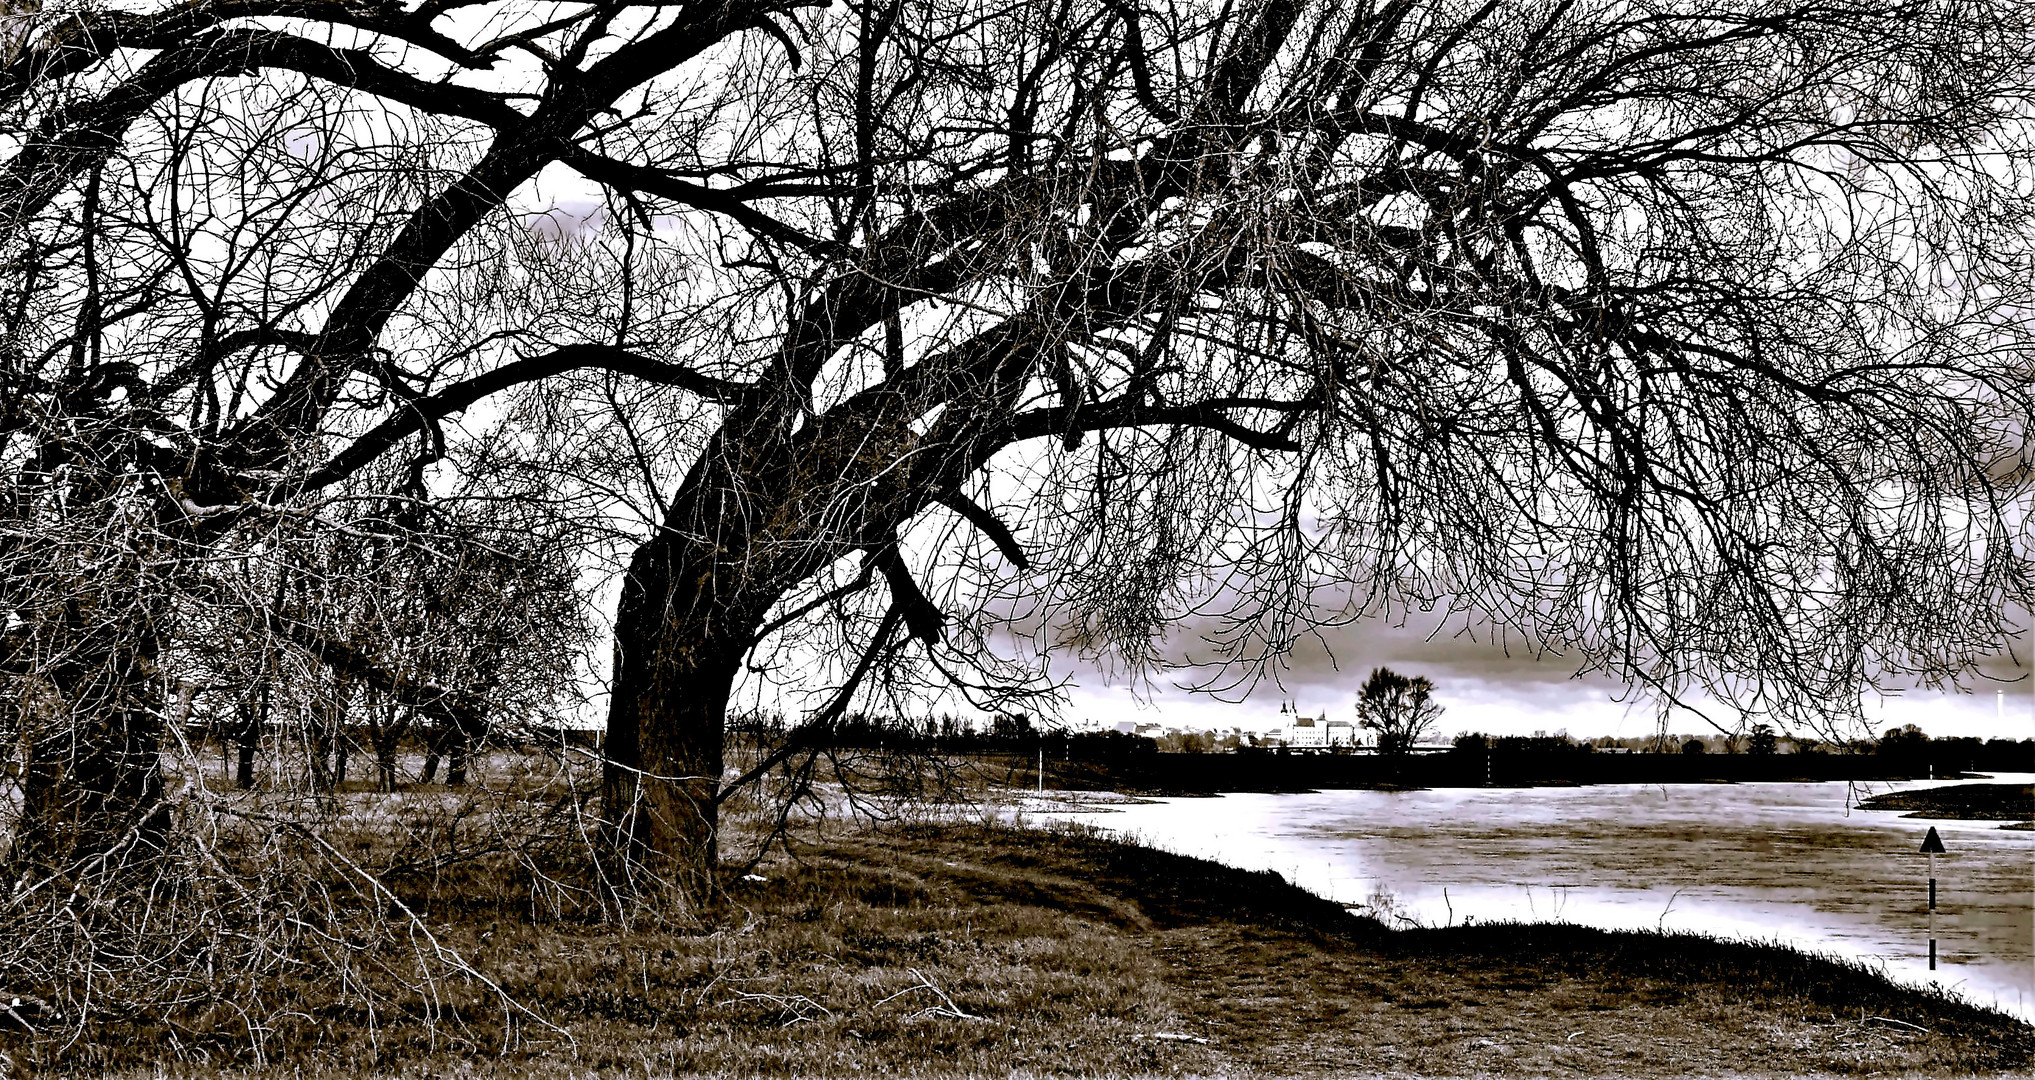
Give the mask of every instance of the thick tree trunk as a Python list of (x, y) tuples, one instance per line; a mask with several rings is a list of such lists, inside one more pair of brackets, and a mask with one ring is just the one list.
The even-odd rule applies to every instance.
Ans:
[(331, 738), (328, 731), (322, 723), (314, 719), (310, 722), (309, 743), (309, 752), (307, 756), (308, 778), (311, 790), (321, 792), (333, 790), (330, 763)]
[(346, 760), (346, 722), (353, 686), (343, 674), (332, 673), (313, 695), (307, 718), (310, 728), (310, 777), (313, 790), (324, 792), (334, 791), (345, 778)]
[(259, 737), (257, 733), (253, 735), (243, 735), (237, 745), (236, 787), (243, 790), (251, 789), (254, 785), (254, 769), (255, 755)]
[(468, 742), (463, 731), (456, 729), (450, 734), (451, 741), (448, 750), (446, 784), (452, 787), (463, 787), (468, 781)]
[(256, 753), (267, 723), (269, 709), (267, 688), (260, 690), (259, 706), (244, 702), (238, 707), (240, 723), (236, 736), (237, 750), (236, 786), (243, 790), (252, 789), (255, 783), (254, 768)]
[(657, 882), (673, 885), (688, 902), (699, 903), (713, 895), (718, 862), (717, 803), (723, 764), (723, 730), (727, 703), (744, 649), (731, 623), (739, 606), (717, 602), (703, 574), (670, 572), (669, 544), (657, 539), (638, 552), (624, 586), (617, 617), (615, 678), (607, 736), (604, 802), (618, 874), (635, 887)]
[(19, 823), (9, 854), (9, 868), (17, 879), (91, 869), (102, 855), (121, 861), (157, 849), (165, 824), (161, 797), (162, 695), (154, 667), (155, 643), (145, 629), (117, 626), (77, 626), (76, 647), (42, 676), (43, 691), (24, 713), (31, 723), (21, 775), (22, 805)]
[[(607, 736), (604, 811), (621, 877), (632, 884), (650, 878), (675, 885), (689, 901), (711, 897), (718, 867), (718, 813), (727, 704), (744, 658), (771, 607), (789, 588), (857, 550), (882, 567), (894, 604), (917, 633), (936, 634), (940, 616), (911, 581), (895, 551), (896, 529), (933, 500), (943, 477), (929, 474), (907, 483), (897, 479), (898, 453), (913, 437), (907, 425), (913, 411), (898, 401), (896, 416), (882, 409), (834, 424), (808, 445), (784, 438), (797, 403), (775, 399), (743, 410), (704, 452), (666, 511), (666, 525), (637, 551), (624, 580), (615, 626), (616, 659)], [(969, 455), (952, 455), (953, 467), (965, 474)]]

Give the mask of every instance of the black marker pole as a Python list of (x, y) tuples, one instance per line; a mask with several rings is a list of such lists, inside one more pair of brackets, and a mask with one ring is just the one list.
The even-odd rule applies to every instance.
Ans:
[(1928, 962), (1929, 970), (1935, 971), (1937, 967), (1937, 942), (1935, 928), (1935, 921), (1937, 902), (1937, 880), (1934, 868), (1934, 861), (1937, 854), (1946, 852), (1936, 828), (1932, 826), (1928, 830), (1920, 849), (1928, 858), (1929, 876), (1928, 883), (1929, 943)]

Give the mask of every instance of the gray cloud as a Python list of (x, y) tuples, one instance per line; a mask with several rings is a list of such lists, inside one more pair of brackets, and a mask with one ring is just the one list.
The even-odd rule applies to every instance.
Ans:
[[(1257, 685), (1231, 689), (1228, 703), (1179, 689), (1207, 679), (1208, 671), (1191, 667), (1155, 675), (1143, 688), (1129, 688), (1120, 674), (1112, 675), (1090, 665), (1063, 668), (1080, 687), (1073, 695), (1076, 715), (1105, 720), (1128, 719), (1206, 726), (1269, 727), (1280, 723), (1279, 704), (1290, 701), (1307, 713), (1347, 711), (1359, 684), (1375, 666), (1431, 677), (1450, 711), (1441, 724), (1446, 731), (1479, 730), (1508, 733), (1567, 729), (1571, 734), (1636, 736), (1650, 733), (1659, 720), (1656, 702), (1598, 673), (1577, 677), (1578, 656), (1536, 655), (1514, 637), (1509, 645), (1487, 628), (1445, 624), (1431, 614), (1423, 621), (1366, 620), (1324, 629), (1301, 640)], [(2029, 642), (2025, 631), (2010, 649), (1985, 660), (1981, 675), (1961, 690), (1907, 689), (1885, 700), (1869, 696), (1865, 714), (1875, 728), (1914, 721), (1935, 734), (2026, 737), (2035, 730), (2035, 680), (2029, 680)], [(1170, 636), (1176, 661), (1208, 653), (1200, 635), (1216, 629), (1211, 621), (1187, 621)], [(1704, 729), (1703, 719), (1683, 712), (1668, 721), (1675, 732)]]

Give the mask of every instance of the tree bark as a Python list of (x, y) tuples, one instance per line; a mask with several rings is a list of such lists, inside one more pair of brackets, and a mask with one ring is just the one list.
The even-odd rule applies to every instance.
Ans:
[(353, 687), (343, 673), (331, 672), (313, 694), (307, 717), (311, 730), (311, 779), (313, 790), (324, 792), (334, 791), (345, 780), (346, 752), (345, 746), (347, 714)]
[(464, 731), (454, 729), (448, 749), (446, 784), (451, 787), (463, 787), (468, 781), (468, 742)]
[(329, 728), (317, 714), (319, 707), (314, 704), (310, 720), (308, 766), (311, 791), (328, 792), (333, 790), (331, 763), (332, 740)]
[(686, 902), (698, 904), (713, 896), (718, 858), (717, 796), (723, 767), (723, 739), (726, 708), (744, 647), (733, 626), (745, 606), (714, 595), (711, 572), (674, 555), (677, 542), (667, 535), (652, 540), (637, 553), (623, 587), (617, 618), (615, 679), (606, 742), (604, 803), (618, 878), (635, 887), (659, 882), (674, 887)]
[(243, 790), (253, 789), (255, 783), (254, 768), (255, 756), (268, 720), (268, 691), (265, 685), (260, 692), (260, 702), (258, 707), (244, 701), (238, 708), (240, 723), (236, 736), (237, 749), (236, 786)]
[(155, 675), (156, 639), (150, 629), (121, 623), (90, 625), (95, 613), (73, 610), (69, 618), (76, 646), (46, 672), (42, 681), (47, 690), (24, 715), (33, 718), (22, 767), (22, 810), (7, 864), (17, 879), (88, 870), (95, 859), (128, 851), (154, 852), (166, 823), (161, 800), (162, 689)]

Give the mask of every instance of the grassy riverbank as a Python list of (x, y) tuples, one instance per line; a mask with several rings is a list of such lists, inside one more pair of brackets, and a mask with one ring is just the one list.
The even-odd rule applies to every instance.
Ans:
[[(484, 994), (441, 989), (434, 1030), (404, 1016), (367, 1017), (336, 1010), (270, 1044), (260, 1075), (586, 1077), (892, 1074), (903, 1077), (1006, 1075), (1527, 1075), (1638, 1076), (2009, 1071), (2035, 1066), (2035, 1028), (1937, 995), (1891, 985), (1859, 968), (1775, 948), (1650, 933), (1609, 933), (1552, 924), (1393, 931), (1278, 879), (1069, 831), (1037, 832), (980, 824), (846, 830), (730, 885), (726, 906), (693, 932), (629, 934), (529, 923), (473, 903), (436, 929), (527, 1007), (567, 1028), (576, 1044), (525, 1021), (505, 1052), (502, 1014)], [(237, 1075), (237, 1070), (170, 1060), (170, 1039), (138, 1032), (52, 1060), (50, 1074)]]
[(1894, 792), (1866, 799), (1860, 804), (1863, 809), (1879, 811), (1905, 811), (1903, 817), (1937, 819), (1989, 820), (2019, 823), (2021, 830), (2035, 826), (2035, 784), (1966, 784), (1962, 785)]

